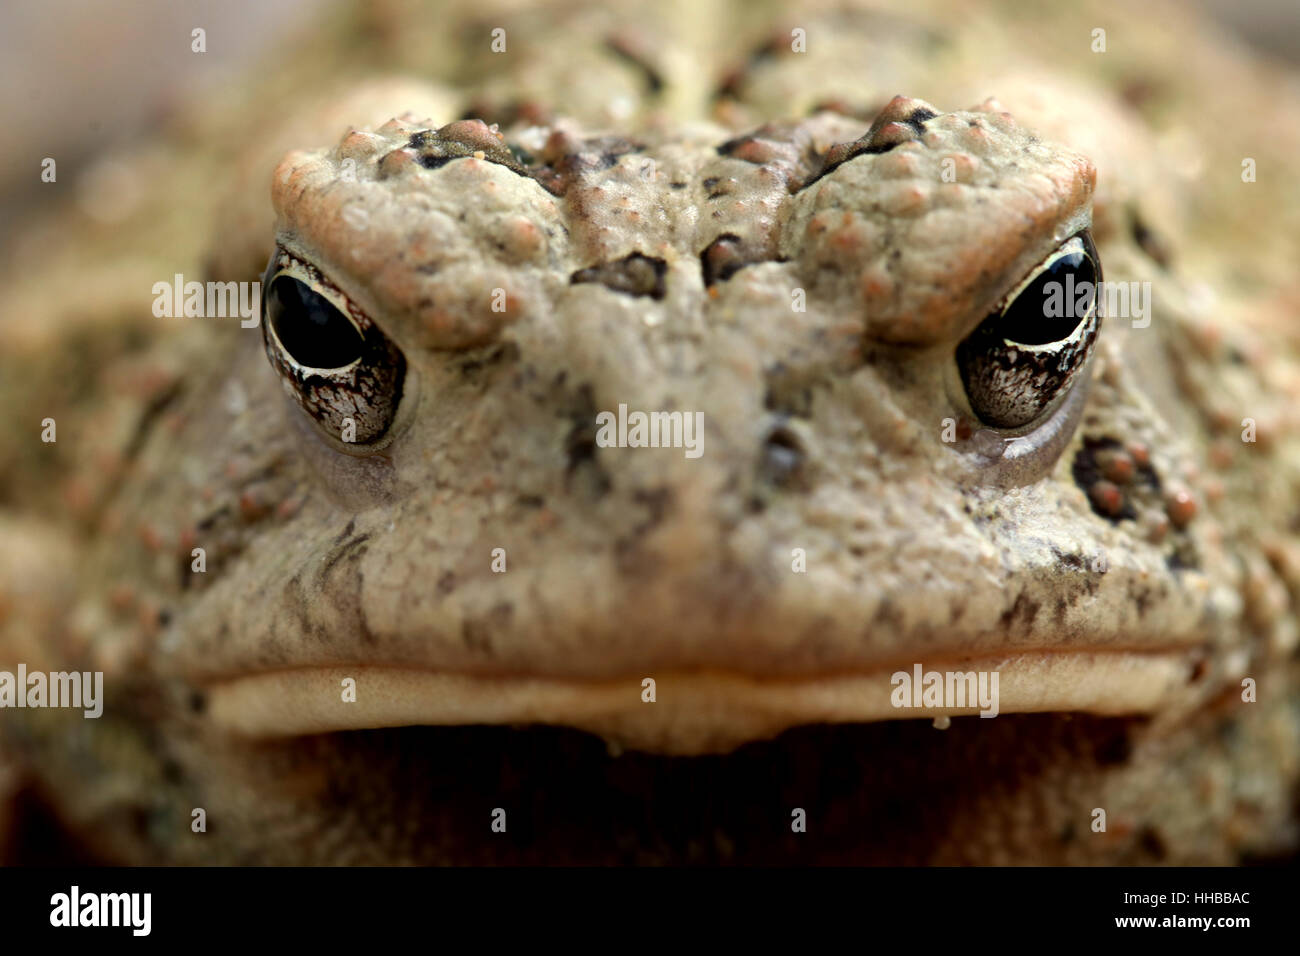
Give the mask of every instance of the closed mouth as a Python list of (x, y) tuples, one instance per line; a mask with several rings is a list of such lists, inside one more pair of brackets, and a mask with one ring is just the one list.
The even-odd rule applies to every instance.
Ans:
[[(1079, 712), (1110, 716), (1152, 714), (1182, 697), (1196, 674), (1197, 650), (1182, 647), (1168, 650), (1038, 650), (977, 657), (935, 657), (848, 672), (775, 678), (721, 670), (655, 670), (625, 677), (594, 679), (547, 676), (489, 676), (376, 664), (305, 667), (241, 675), (209, 685), (209, 713), (214, 722), (232, 733), (255, 738), (280, 738), (349, 730), (417, 726), (518, 725), (547, 724), (585, 729), (625, 748), (668, 754), (723, 753), (750, 741), (770, 738), (794, 726), (1008, 713)], [(919, 689), (904, 691), (900, 675), (975, 674), (970, 696), (923, 697)]]

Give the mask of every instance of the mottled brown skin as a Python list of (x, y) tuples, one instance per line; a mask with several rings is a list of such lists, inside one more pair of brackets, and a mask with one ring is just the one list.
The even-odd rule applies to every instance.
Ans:
[[(256, 334), (216, 320), (152, 320), (126, 266), (93, 230), (60, 241), (41, 274), (6, 291), (4, 396), (22, 423), (58, 418), (59, 445), (34, 445), (33, 429), (0, 432), (3, 452), (21, 465), (0, 485), (0, 661), (104, 669), (109, 698), (98, 723), (51, 711), (0, 714), (0, 758), (87, 855), (130, 862), (609, 862), (1226, 863), (1283, 856), (1296, 846), (1296, 603), (1299, 595), (1296, 296), (1286, 286), (1298, 215), (1279, 172), (1239, 185), (1240, 154), (1278, 172), (1294, 165), (1296, 122), (1255, 129), (1231, 106), (1261, 82), (1172, 13), (1154, 30), (1105, 8), (997, 18), (999, 33), (945, 10), (795, 15), (775, 28), (751, 8), (720, 5), (693, 13), (575, 10), (471, 14), (466, 48), (425, 43), (428, 21), (406, 15), (262, 76), (257, 93), (204, 117), (196, 149), (175, 136), (155, 206), (138, 214), (190, 237), (197, 182), (230, 182), (233, 200), (210, 210), (216, 245), (127, 230), (154, 257), (140, 289), (177, 271), (251, 280), (278, 241), (322, 270), (404, 350), (416, 392), (376, 448), (343, 449), (286, 399)], [(1047, 250), (1090, 222), (1109, 278), (1153, 282), (1153, 325), (1106, 322), (1082, 388), (1024, 435), (1039, 449), (1017, 464), (997, 459), (950, 376), (955, 345)], [(945, 732), (866, 707), (897, 664), (990, 660), (1004, 670), (1006, 711), (994, 720), (960, 717)], [(711, 423), (703, 459), (590, 447), (581, 430), (616, 403), (704, 410)], [(338, 674), (357, 672), (369, 716), (379, 702), (430, 723), (456, 723), (437, 706), (453, 699), (485, 722), (563, 726), (345, 728), (357, 713), (334, 705)], [(47, 289), (88, 260), (102, 264), (102, 312), (73, 316)], [(1208, 65), (1201, 78), (1174, 69), (1157, 38), (1172, 31)], [(377, 664), (455, 678), (422, 697)], [(1120, 97), (1137, 66), (1158, 78), (1143, 110)], [(347, 80), (310, 109), (304, 93), (331, 64)], [(444, 85), (352, 81), (383, 69), (428, 74)], [(1078, 58), (1103, 13), (1116, 53)], [(498, 17), (514, 52), (483, 53)], [(809, 53), (786, 53), (790, 26), (807, 30)], [(1199, 165), (1227, 186), (1190, 183), (1180, 170)], [(487, 555), (506, 546), (511, 571), (493, 577)], [(319, 684), (265, 678), (310, 666)], [(809, 573), (789, 573), (790, 548), (807, 549)], [(659, 679), (660, 701), (639, 703), (644, 675)], [(809, 833), (789, 833), (791, 808), (808, 810)], [(491, 808), (508, 809), (509, 833), (490, 833)], [(946, 416), (961, 421), (955, 448), (938, 437)], [(233, 130), (244, 147), (237, 162), (217, 149)], [(189, 572), (191, 547), (209, 553), (206, 575)], [(206, 808), (208, 833), (190, 832), (191, 808)], [(1258, 702), (1241, 702), (1241, 677), (1259, 681)], [(1238, 440), (1243, 417), (1258, 421), (1259, 442)], [(790, 288), (807, 290), (807, 313), (790, 312)]]

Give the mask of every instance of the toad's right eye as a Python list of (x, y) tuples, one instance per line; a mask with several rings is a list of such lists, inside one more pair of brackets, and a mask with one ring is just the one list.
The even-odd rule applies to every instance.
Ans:
[(1059, 405), (1089, 360), (1098, 333), (1100, 318), (1096, 293), (1102, 278), (1100, 261), (1089, 232), (1085, 229), (1065, 242), (1034, 269), (957, 349), (956, 358), (972, 409), (983, 423), (1002, 429), (1019, 429), (1033, 425)]
[(281, 274), (273, 280), (267, 293), (265, 315), (279, 341), (290, 357), (302, 367), (324, 369), (336, 369), (350, 364), (362, 355), (363, 340), (359, 332), (337, 307), (302, 281), (287, 274)]
[(262, 325), (266, 352), (287, 393), (322, 430), (349, 450), (362, 453), (372, 451), (390, 430), (402, 395), (406, 364), (400, 349), (356, 306), (315, 267), (282, 249), (277, 249), (265, 275)]

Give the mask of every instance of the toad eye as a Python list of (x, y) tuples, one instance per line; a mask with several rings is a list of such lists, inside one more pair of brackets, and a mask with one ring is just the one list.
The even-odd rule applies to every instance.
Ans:
[(277, 338), (290, 358), (304, 368), (336, 369), (349, 365), (362, 356), (363, 340), (359, 332), (336, 306), (301, 280), (285, 274), (274, 278), (267, 293), (266, 314)]
[(1091, 353), (1100, 324), (1097, 292), (1102, 276), (1100, 262), (1089, 232), (1085, 230), (1067, 240), (1033, 270), (958, 347), (955, 358), (972, 409), (982, 422), (995, 428), (1016, 429), (1032, 424), (1066, 394)]
[(265, 350), (286, 392), (328, 436), (344, 443), (370, 447), (383, 438), (391, 426), (401, 397), (406, 364), (401, 352), (366, 315), (312, 265), (279, 248), (273, 256), (263, 282), (263, 333)]

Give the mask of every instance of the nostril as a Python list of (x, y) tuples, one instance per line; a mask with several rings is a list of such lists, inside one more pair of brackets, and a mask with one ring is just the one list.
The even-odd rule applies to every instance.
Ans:
[(806, 487), (806, 449), (800, 436), (786, 424), (777, 424), (767, 434), (762, 449), (760, 463), (760, 474), (764, 481), (773, 486), (786, 489), (801, 489)]
[(577, 422), (565, 438), (565, 451), (567, 458), (565, 485), (570, 490), (579, 490), (588, 497), (597, 498), (605, 494), (610, 489), (610, 481), (597, 456), (596, 430), (594, 421)]
[[(582, 384), (561, 399), (562, 419), (568, 426), (564, 434), (562, 450), (566, 460), (563, 482), (567, 492), (587, 498), (600, 498), (610, 489), (610, 481), (598, 454), (597, 439), (597, 407), (590, 384)], [(565, 375), (561, 373), (554, 383), (558, 387), (563, 387)]]
[(577, 424), (569, 433), (566, 439), (565, 448), (568, 459), (568, 468), (571, 472), (585, 462), (594, 459), (596, 452), (596, 430), (594, 425)]

